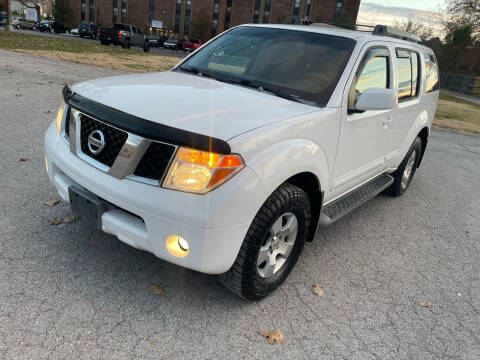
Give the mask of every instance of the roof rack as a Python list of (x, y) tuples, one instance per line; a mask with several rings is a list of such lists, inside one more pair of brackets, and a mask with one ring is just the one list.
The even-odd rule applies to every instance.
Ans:
[(390, 26), (382, 25), (376, 25), (373, 31), (374, 36), (375, 35), (382, 35), (409, 41), (414, 41), (412, 42), (420, 43), (422, 42), (422, 38), (416, 35), (409, 33), (405, 31), (394, 28)]
[(349, 29), (357, 31), (369, 32), (375, 35), (386, 36), (414, 42), (418, 43), (422, 43), (422, 38), (418, 36), (396, 28), (390, 26), (384, 25), (378, 25), (374, 26), (355, 23), (338, 22), (334, 21), (330, 22), (313, 22), (309, 20), (302, 19), (301, 23), (305, 25), (328, 27), (343, 28)]

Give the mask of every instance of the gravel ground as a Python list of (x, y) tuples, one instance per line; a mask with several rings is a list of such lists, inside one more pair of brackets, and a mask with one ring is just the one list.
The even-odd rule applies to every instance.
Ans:
[[(43, 133), (55, 116), (63, 84), (115, 74), (105, 69), (0, 51), (0, 268), (0, 359), (114, 358), (121, 359), (195, 358), (390, 359), (479, 359), (480, 353), (480, 137), (439, 130), (433, 130), (424, 161), (407, 193), (401, 198), (377, 197), (327, 229), (320, 229), (313, 243), (307, 244), (296, 268), (281, 288), (264, 300), (256, 303), (242, 301), (229, 293), (212, 277), (175, 266), (124, 244), (113, 237), (91, 229), (80, 221), (56, 226), (49, 225), (49, 218), (71, 216), (68, 205), (62, 203), (54, 207), (42, 205), (43, 201), (59, 198), (46, 178), (43, 160)], [(285, 337), (283, 345), (270, 345), (257, 331), (281, 330)], [(325, 292), (323, 297), (314, 296), (311, 286), (318, 282)], [(152, 283), (166, 288), (165, 296), (152, 293)], [(431, 307), (421, 307), (420, 302), (431, 302)]]

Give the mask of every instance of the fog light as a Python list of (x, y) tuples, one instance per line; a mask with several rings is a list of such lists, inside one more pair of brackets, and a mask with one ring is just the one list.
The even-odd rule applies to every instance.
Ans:
[(169, 252), (176, 257), (183, 258), (187, 256), (189, 252), (189, 245), (187, 241), (181, 237), (177, 235), (171, 235), (166, 238), (166, 247)]

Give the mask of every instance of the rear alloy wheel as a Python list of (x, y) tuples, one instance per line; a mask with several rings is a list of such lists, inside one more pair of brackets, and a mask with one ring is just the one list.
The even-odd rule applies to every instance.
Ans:
[(388, 188), (385, 191), (386, 194), (396, 197), (401, 196), (408, 188), (412, 180), (417, 169), (421, 154), (422, 150), (422, 143), (421, 138), (417, 137), (411, 146), (405, 157), (400, 165), (397, 169), (392, 175), (394, 179), (393, 184)]
[(258, 300), (266, 296), (282, 284), (293, 268), (302, 251), (310, 227), (311, 217), (311, 207), (308, 195), (301, 189), (293, 185), (286, 183), (278, 188), (265, 202), (252, 222), (233, 265), (226, 273), (220, 275), (219, 279), (225, 287), (244, 299), (251, 300)]
[(52, 27), (50, 30), (50, 34), (51, 32), (52, 34), (56, 32), (55, 31)]

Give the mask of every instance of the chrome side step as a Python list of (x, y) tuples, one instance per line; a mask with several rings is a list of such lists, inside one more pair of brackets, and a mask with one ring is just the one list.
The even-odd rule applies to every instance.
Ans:
[(321, 226), (326, 226), (330, 225), (362, 204), (374, 197), (387, 188), (394, 182), (394, 178), (390, 175), (386, 174), (382, 174), (369, 182), (329, 204), (322, 208), (319, 221)]

